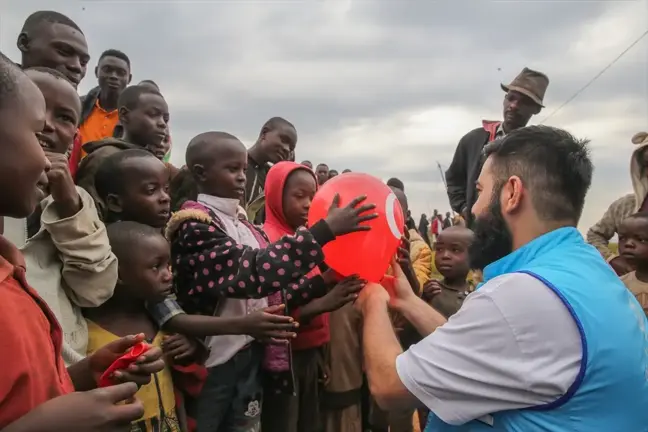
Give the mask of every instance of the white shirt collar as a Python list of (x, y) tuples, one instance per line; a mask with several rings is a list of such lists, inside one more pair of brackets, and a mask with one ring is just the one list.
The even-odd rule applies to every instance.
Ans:
[(234, 199), (219, 197), (214, 196), (205, 194), (199, 194), (197, 198), (198, 202), (206, 205), (217, 211), (234, 219), (238, 219), (239, 210), (240, 202), (238, 199)]

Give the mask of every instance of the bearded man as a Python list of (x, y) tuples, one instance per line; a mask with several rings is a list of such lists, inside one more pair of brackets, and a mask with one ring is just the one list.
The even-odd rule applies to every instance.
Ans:
[[(371, 393), (383, 409), (396, 410), (423, 404), (431, 411), (426, 432), (531, 431), (563, 432), (577, 430), (643, 430), (648, 422), (648, 348), (647, 321), (640, 306), (595, 248), (587, 244), (576, 228), (591, 181), (593, 168), (586, 142), (579, 141), (565, 131), (542, 126), (518, 129), (485, 147), (486, 159), (476, 184), (479, 195), (473, 207), (475, 238), (470, 254), (473, 266), (483, 269), (484, 281), (448, 322), (414, 294), (402, 272), (396, 275), (392, 298), (382, 286), (368, 283), (355, 303), (364, 316), (363, 352)], [(388, 307), (402, 313), (425, 338), (403, 353), (389, 322)]]

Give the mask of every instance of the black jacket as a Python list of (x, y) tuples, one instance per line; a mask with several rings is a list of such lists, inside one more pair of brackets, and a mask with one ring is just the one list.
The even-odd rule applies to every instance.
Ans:
[(100, 91), (100, 87), (96, 87), (87, 92), (89, 93), (81, 97), (82, 108), (81, 111), (81, 117), (79, 125), (83, 124), (89, 117), (99, 97)]
[[(469, 219), (473, 219), (469, 212), (476, 200), (476, 192), (475, 183), (479, 176), (483, 162), (482, 157), (482, 151), (485, 145), (493, 139), (499, 122), (484, 122), (484, 125), (480, 128), (475, 129), (466, 134), (458, 143), (452, 162), (445, 174), (447, 185), (447, 191), (452, 209), (456, 212), (462, 214), (468, 209)], [(470, 225), (471, 220), (466, 220), (467, 224)]]

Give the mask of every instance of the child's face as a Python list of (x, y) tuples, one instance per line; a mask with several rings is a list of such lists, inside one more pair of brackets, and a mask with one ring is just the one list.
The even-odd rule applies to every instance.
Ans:
[(172, 277), (170, 266), (170, 246), (162, 235), (148, 236), (137, 240), (137, 244), (133, 244), (133, 250), (128, 260), (119, 260), (119, 271), (122, 289), (126, 289), (128, 295), (144, 301), (157, 302), (162, 301), (173, 292)]
[(316, 173), (318, 180), (319, 185), (323, 185), (327, 181), (329, 180), (329, 169), (327, 166), (323, 165), (319, 165), (316, 169)]
[(641, 218), (628, 218), (623, 221), (619, 228), (619, 254), (623, 257), (632, 265), (643, 264), (648, 264), (648, 220)]
[(297, 134), (294, 128), (285, 124), (281, 124), (272, 130), (263, 131), (261, 138), (261, 148), (267, 160), (273, 163), (277, 163), (281, 161), (288, 160), (291, 153), (295, 150), (297, 139)]
[(167, 130), (167, 124), (169, 120), (169, 112), (167, 104), (163, 97), (157, 94), (151, 93), (141, 94), (137, 105), (133, 110), (127, 110), (119, 117), (122, 123), (129, 136), (136, 142), (134, 143), (145, 147), (150, 151), (156, 154), (160, 153), (164, 146), (163, 142), (166, 136)]
[(49, 165), (38, 139), (38, 135), (43, 129), (46, 116), (46, 107), (43, 95), (32, 81), (27, 77), (23, 75), (17, 78), (15, 94), (8, 96), (0, 110), (0, 164), (0, 215), (21, 218), (31, 215), (42, 196), (42, 192), (38, 186), (39, 180), (44, 177), (45, 170)]
[(247, 152), (241, 141), (224, 139), (220, 141), (228, 141), (218, 143), (214, 150), (219, 152), (210, 161), (206, 161), (202, 166), (202, 172), (200, 181), (205, 192), (211, 195), (224, 198), (237, 199), (242, 199), (245, 193), (247, 162)]
[(461, 235), (454, 233), (442, 233), (438, 237), (435, 246), (435, 265), (438, 271), (446, 278), (455, 278), (464, 277), (469, 273), (468, 252), (468, 242)]
[(75, 89), (69, 82), (40, 71), (28, 70), (26, 73), (41, 91), (44, 97), (46, 105), (46, 121), (43, 130), (39, 135), (39, 140), (43, 149), (54, 153), (65, 154), (71, 147), (75, 138), (81, 110), (81, 102)]
[(110, 211), (118, 216), (120, 220), (133, 221), (147, 225), (161, 228), (165, 226), (170, 216), (170, 198), (168, 193), (169, 181), (169, 173), (165, 165), (154, 156), (126, 159), (122, 164), (123, 185), (127, 185), (121, 195), (108, 195), (107, 204)]
[(282, 206), (285, 219), (288, 225), (295, 230), (301, 226), (305, 226), (308, 219), (308, 214), (311, 204), (313, 198), (317, 189), (315, 178), (312, 173), (304, 169), (297, 169), (289, 175), (284, 187), (283, 200)]

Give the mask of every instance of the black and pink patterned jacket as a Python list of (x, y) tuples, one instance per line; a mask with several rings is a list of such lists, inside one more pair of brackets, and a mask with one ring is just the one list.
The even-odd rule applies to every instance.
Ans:
[[(305, 275), (324, 260), (322, 247), (335, 238), (326, 221), (321, 221), (309, 229), (301, 228), (293, 236), (286, 236), (270, 245), (263, 231), (243, 220), (263, 247), (258, 249), (238, 244), (227, 234), (217, 215), (204, 205), (188, 200), (171, 219), (166, 230), (166, 235), (171, 243), (174, 283), (179, 303), (187, 313), (212, 316), (215, 311), (220, 299), (227, 297), (240, 299), (268, 297), (269, 305), (286, 303), (288, 312), (326, 294), (326, 285), (320, 275), (308, 280)], [(276, 373), (290, 372), (290, 347), (285, 345), (267, 345), (264, 369)]]

